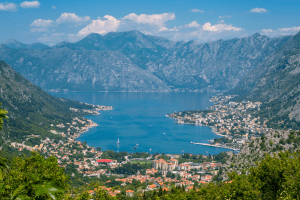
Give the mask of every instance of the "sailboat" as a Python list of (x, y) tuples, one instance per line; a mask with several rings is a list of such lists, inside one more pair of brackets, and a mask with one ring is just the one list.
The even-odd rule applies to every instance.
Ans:
[(118, 137), (117, 145), (118, 149), (117, 153), (119, 153), (119, 139)]

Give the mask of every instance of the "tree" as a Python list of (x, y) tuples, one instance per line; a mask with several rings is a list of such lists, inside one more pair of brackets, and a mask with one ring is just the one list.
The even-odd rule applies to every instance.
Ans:
[(249, 181), (254, 184), (256, 188), (260, 191), (263, 199), (299, 199), (300, 189), (300, 152), (291, 153), (288, 151), (286, 152), (282, 152), (277, 155), (274, 154), (273, 158), (269, 155), (266, 154), (265, 157), (257, 167), (250, 170)]
[(7, 172), (3, 174), (3, 181), (2, 183), (6, 188), (0, 192), (0, 199), (42, 199), (62, 199), (66, 190), (69, 187), (68, 182), (69, 178), (65, 174), (62, 168), (58, 167), (57, 160), (55, 157), (50, 157), (47, 159), (35, 152), (32, 152), (32, 156), (23, 158), (19, 157), (15, 157), (12, 162), (10, 168)]
[[(2, 130), (3, 119), (8, 118), (6, 115), (8, 112), (5, 110), (3, 110), (0, 108), (0, 130)], [(2, 105), (0, 102), (0, 106)]]

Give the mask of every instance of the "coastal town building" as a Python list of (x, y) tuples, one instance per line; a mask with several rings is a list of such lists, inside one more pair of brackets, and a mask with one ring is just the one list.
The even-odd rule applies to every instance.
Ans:
[(179, 162), (175, 159), (170, 159), (170, 162), (169, 163), (167, 162), (163, 159), (158, 159), (160, 160), (154, 160), (153, 163), (153, 168), (158, 170), (167, 171), (172, 171), (177, 167), (178, 163)]

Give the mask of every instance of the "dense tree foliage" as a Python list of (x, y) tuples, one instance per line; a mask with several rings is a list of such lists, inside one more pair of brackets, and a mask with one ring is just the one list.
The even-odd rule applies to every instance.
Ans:
[(138, 163), (133, 163), (127, 162), (129, 163), (123, 164), (123, 165), (112, 170), (113, 173), (128, 175), (133, 175), (137, 173), (139, 171), (148, 169), (152, 167), (152, 163), (148, 162), (150, 163), (142, 163), (144, 164)]
[[(2, 110), (0, 107), (0, 130), (2, 130), (3, 119), (8, 117), (6, 115), (7, 113), (7, 111), (6, 110)], [(1, 107), (1, 102), (0, 105)]]
[(31, 157), (15, 157), (11, 163), (6, 163), (4, 162), (8, 160), (3, 159), (0, 161), (10, 167), (3, 168), (0, 187), (0, 198), (3, 199), (52, 199), (63, 198), (64, 194), (67, 189), (68, 185), (68, 178), (65, 174), (62, 168), (59, 167), (57, 163), (57, 159), (53, 157), (45, 158), (37, 153), (33, 152)]

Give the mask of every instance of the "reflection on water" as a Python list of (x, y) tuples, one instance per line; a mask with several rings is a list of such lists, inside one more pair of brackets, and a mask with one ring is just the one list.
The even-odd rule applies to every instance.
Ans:
[[(51, 93), (51, 95), (70, 99), (92, 104), (113, 106), (115, 110), (109, 111), (101, 111), (100, 115), (86, 117), (100, 125), (92, 129), (88, 132), (83, 134), (78, 140), (82, 141), (86, 141), (89, 146), (100, 147), (104, 150), (109, 150), (133, 152), (139, 151), (150, 152), (169, 153), (181, 153), (182, 151), (194, 154), (216, 154), (226, 149), (196, 145), (190, 145), (191, 141), (196, 142), (206, 142), (218, 136), (213, 133), (210, 128), (202, 126), (175, 124), (173, 119), (169, 119), (165, 115), (178, 111), (201, 109), (205, 109), (213, 104), (208, 99), (213, 94), (203, 93), (184, 92), (170, 93), (145, 93), (123, 92), (103, 92), (99, 93)], [(119, 137), (119, 149), (117, 143)]]

